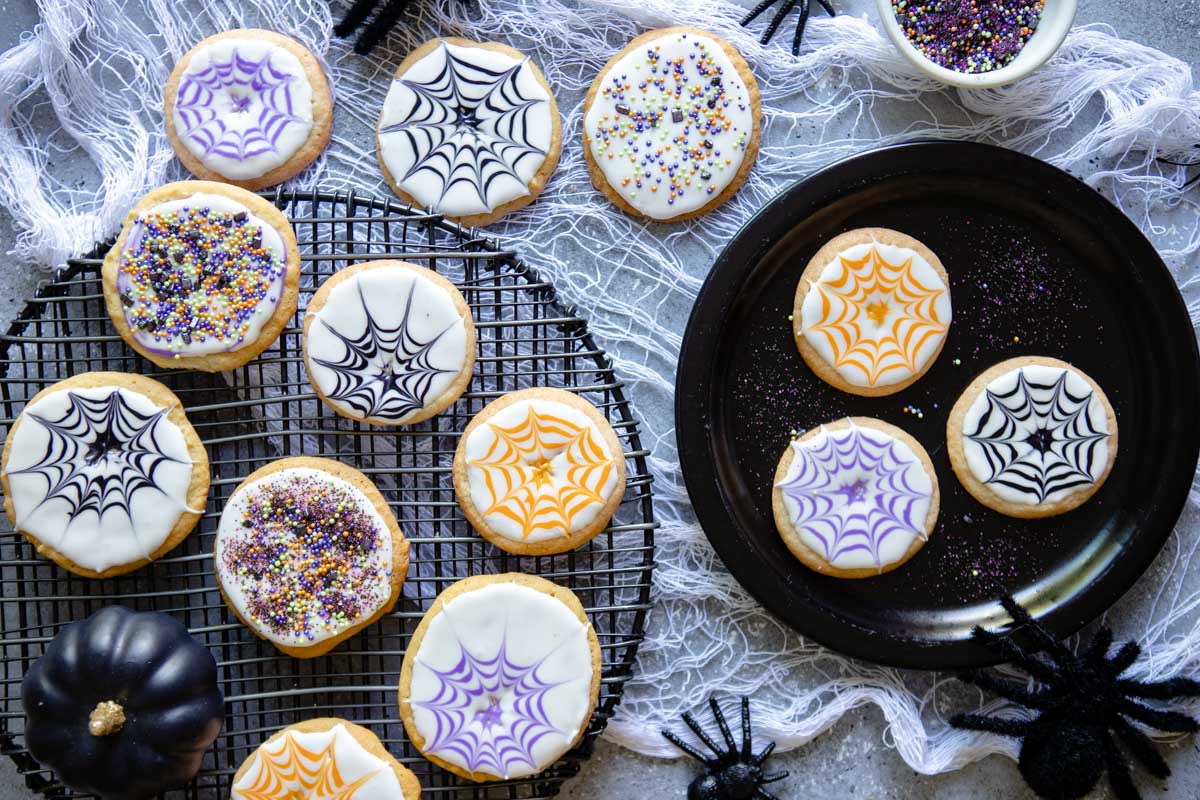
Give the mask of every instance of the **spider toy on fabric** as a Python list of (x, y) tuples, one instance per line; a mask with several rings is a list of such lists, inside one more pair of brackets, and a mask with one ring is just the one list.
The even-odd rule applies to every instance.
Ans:
[(1166, 778), (1171, 772), (1149, 738), (1130, 723), (1131, 719), (1165, 732), (1196, 732), (1200, 724), (1184, 714), (1149, 707), (1134, 698), (1161, 700), (1200, 695), (1200, 683), (1184, 678), (1145, 682), (1119, 678), (1121, 674), (1135, 662), (1141, 651), (1136, 641), (1123, 643), (1110, 658), (1108, 653), (1114, 637), (1109, 629), (1101, 627), (1082, 654), (1069, 650), (1009, 596), (1000, 601), (1016, 623), (1014, 630), (1026, 631), (1050, 659), (1038, 658), (1011, 640), (976, 627), (972, 637), (1028, 673), (1041, 685), (1031, 689), (980, 670), (962, 673), (959, 679), (992, 691), (1013, 702), (1040, 712), (1032, 720), (1017, 720), (978, 714), (960, 714), (949, 720), (952, 727), (991, 732), (1022, 739), (1018, 767), (1026, 782), (1039, 796), (1053, 800), (1071, 800), (1087, 795), (1106, 769), (1117, 800), (1140, 800), (1121, 745), (1155, 777)]
[[(811, 11), (811, 0), (783, 0), (759, 42), (765, 45), (769, 42), (789, 12), (799, 4), (799, 10), (797, 24), (792, 41), (792, 55), (798, 55), (801, 42)], [(740, 24), (746, 26), (760, 15), (768, 8), (781, 0), (762, 0), (741, 20)], [(816, 0), (830, 17), (835, 16), (836, 12), (830, 0)]]
[(663, 735), (676, 746), (705, 766), (705, 773), (699, 776), (688, 786), (687, 800), (779, 800), (763, 786), (785, 779), (789, 772), (764, 773), (763, 765), (775, 748), (775, 743), (770, 743), (757, 755), (753, 754), (752, 736), (748, 697), (741, 697), (741, 718), (742, 740), (739, 748), (715, 698), (710, 698), (709, 704), (726, 746), (721, 748), (689, 713), (684, 713), (681, 718), (712, 752), (713, 756), (706, 755), (670, 731), (662, 730)]

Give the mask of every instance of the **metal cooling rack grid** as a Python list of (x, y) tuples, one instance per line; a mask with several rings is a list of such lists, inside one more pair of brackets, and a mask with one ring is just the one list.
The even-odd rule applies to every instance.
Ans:
[[(95, 582), (69, 574), (43, 558), (4, 521), (0, 530), (0, 609), (3, 619), (0, 689), (0, 751), (14, 759), (30, 787), (53, 797), (75, 797), (29, 757), (22, 745), (21, 677), (60, 628), (112, 602), (175, 614), (211, 649), (218, 662), (227, 715), (223, 730), (195, 782), (172, 797), (226, 798), (233, 773), (267, 735), (280, 727), (314, 716), (342, 716), (369, 727), (421, 780), (424, 797), (445, 798), (548, 798), (557, 793), (563, 779), (575, 774), (618, 702), (643, 635), (653, 564), (653, 516), (651, 482), (636, 422), (609, 360), (590, 337), (585, 322), (556, 300), (555, 288), (491, 240), (398, 204), (349, 194), (278, 192), (269, 196), (295, 225), (303, 260), (300, 312), (275, 345), (248, 365), (225, 375), (157, 370), (117, 337), (104, 309), (99, 273), (106, 246), (70, 263), (28, 305), (0, 342), (0, 401), (6, 430), (32, 395), (66, 376), (89, 370), (145, 371), (175, 390), (210, 454), (213, 480), (206, 512), (196, 530), (170, 555), (130, 575)], [(510, 571), (535, 573), (572, 588), (581, 598), (602, 645), (601, 698), (582, 746), (536, 778), (477, 786), (431, 766), (408, 742), (398, 715), (396, 688), (405, 645), (434, 596), (461, 576)], [(387, 498), (412, 546), (410, 571), (396, 611), (323, 657), (303, 661), (281, 655), (234, 620), (215, 589), (211, 556), (216, 523), (227, 498), (246, 475), (276, 458), (304, 454), (338, 458), (370, 475)], [(299, 320), (314, 286), (347, 264), (382, 257), (401, 258), (435, 268), (459, 286), (473, 311), (478, 339), (476, 372), (469, 390), (452, 408), (425, 423), (397, 430), (360, 427), (335, 415), (316, 400), (303, 372)], [(562, 386), (595, 403), (612, 422), (627, 454), (628, 489), (610, 528), (580, 550), (554, 557), (517, 557), (501, 552), (473, 533), (455, 503), (449, 466), (461, 431), (482, 406), (504, 393), (534, 385)]]

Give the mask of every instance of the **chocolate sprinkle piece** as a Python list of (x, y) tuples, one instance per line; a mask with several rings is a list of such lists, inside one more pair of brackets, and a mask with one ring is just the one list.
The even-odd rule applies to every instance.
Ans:
[(672, 112), (672, 121), (677, 124), (683, 120), (683, 112), (679, 109), (674, 109)]
[(622, 104), (617, 104), (615, 108), (616, 112), (623, 115), (628, 116), (631, 114), (631, 109), (628, 105)]

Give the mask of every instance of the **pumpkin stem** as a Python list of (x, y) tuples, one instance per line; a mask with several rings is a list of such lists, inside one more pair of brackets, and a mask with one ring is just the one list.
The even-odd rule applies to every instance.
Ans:
[(90, 712), (88, 729), (91, 734), (98, 737), (112, 734), (120, 731), (126, 720), (123, 709), (118, 703), (111, 701), (102, 701)]

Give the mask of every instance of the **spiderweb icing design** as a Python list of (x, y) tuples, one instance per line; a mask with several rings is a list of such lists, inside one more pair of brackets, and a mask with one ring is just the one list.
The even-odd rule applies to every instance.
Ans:
[(1110, 433), (1094, 391), (1086, 381), (1063, 368), (1029, 367), (1016, 370), (993, 381), (973, 404), (964, 420), (963, 435), (969, 463), (976, 478), (1002, 492), (1002, 496), (1030, 504), (1042, 503), (1077, 488), (1093, 485), (1107, 464)]
[(830, 564), (839, 567), (884, 566), (895, 561), (908, 550), (914, 538), (926, 539), (926, 522), (932, 495), (932, 484), (923, 467), (908, 446), (884, 432), (852, 425), (845, 430), (823, 431), (813, 439), (792, 443), (793, 459), (785, 479), (777, 484), (783, 495), (792, 524), (807, 545), (818, 552)]
[(529, 193), (527, 183), (546, 158), (552, 132), (548, 95), (534, 78), (528, 59), (519, 60), (493, 51), (444, 44), (397, 78), (389, 94), (379, 131), (381, 154), (396, 183), (423, 205), (457, 216), (488, 211)]
[(872, 386), (903, 381), (922, 368), (947, 332), (950, 320), (949, 293), (936, 272), (909, 249), (877, 245), (857, 246), (838, 255), (836, 262), (825, 269), (804, 300), (802, 318), (805, 337), (851, 384)]
[(301, 734), (290, 730), (277, 740), (263, 745), (256, 751), (252, 767), (232, 791), (235, 800), (373, 800), (380, 798), (397, 800), (403, 796), (399, 784), (390, 768), (381, 760), (365, 750), (341, 724), (325, 732)]

